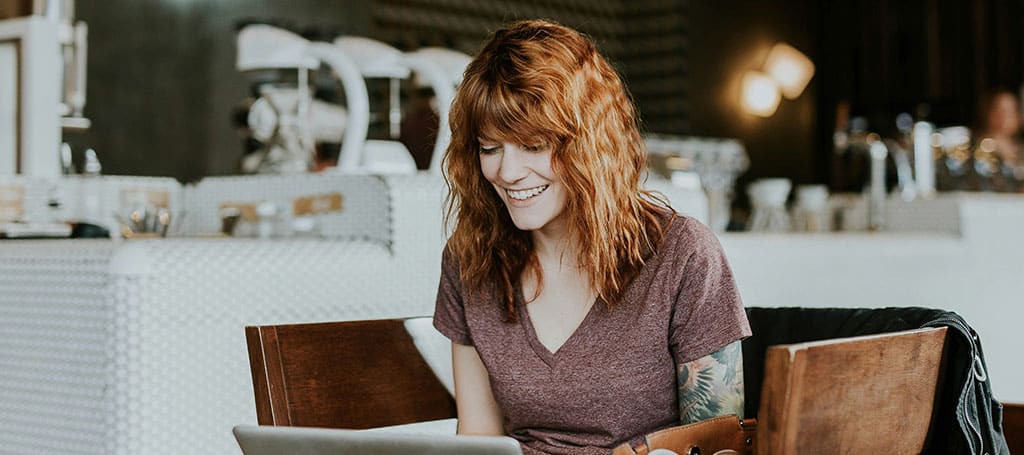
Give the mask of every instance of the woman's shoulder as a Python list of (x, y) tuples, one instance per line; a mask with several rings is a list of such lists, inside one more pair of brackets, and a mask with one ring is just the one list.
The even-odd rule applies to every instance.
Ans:
[(671, 237), (710, 237), (714, 238), (714, 235), (708, 227), (702, 222), (696, 218), (688, 215), (677, 212), (668, 212), (662, 215), (665, 228), (664, 229), (666, 238)]
[(719, 243), (716, 236), (706, 225), (696, 218), (680, 213), (670, 213), (665, 215), (664, 222), (664, 238), (662, 242), (663, 249), (676, 252), (695, 251), (705, 250), (709, 248), (719, 248)]
[(448, 275), (459, 276), (461, 273), (461, 268), (460, 259), (453, 249), (452, 241), (449, 238), (446, 242), (442, 250), (441, 259), (441, 265), (442, 273)]

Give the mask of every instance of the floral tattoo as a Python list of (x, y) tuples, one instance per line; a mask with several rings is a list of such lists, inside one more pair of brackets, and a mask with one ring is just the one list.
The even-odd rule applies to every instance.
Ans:
[(722, 415), (735, 414), (742, 419), (744, 408), (744, 389), (741, 341), (738, 340), (707, 356), (678, 366), (677, 379), (679, 394), (680, 420), (683, 425)]

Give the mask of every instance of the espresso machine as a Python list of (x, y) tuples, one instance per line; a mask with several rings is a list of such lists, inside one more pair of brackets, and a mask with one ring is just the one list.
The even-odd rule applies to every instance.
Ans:
[(237, 38), (238, 50), (236, 68), (253, 81), (251, 96), (240, 109), (236, 123), (244, 127), (243, 135), (247, 136), (250, 147), (241, 164), (243, 173), (294, 173), (315, 169), (315, 150), (318, 144), (340, 142), (347, 122), (347, 112), (343, 107), (314, 97), (314, 84), (311, 78), (319, 69), (321, 61), (306, 55), (307, 40), (289, 31), (264, 24), (252, 24), (240, 29)]
[[(245, 127), (243, 134), (254, 142), (255, 148), (243, 161), (243, 170), (252, 173), (275, 173), (314, 170), (350, 174), (407, 174), (417, 172), (416, 164), (408, 149), (399, 139), (402, 120), (400, 93), (401, 81), (410, 79), (414, 72), (435, 94), (439, 121), (429, 169), (433, 174), (440, 174), (441, 157), (450, 140), (447, 118), (449, 106), (470, 57), (453, 49), (425, 48), (410, 52), (403, 52), (381, 41), (359, 36), (339, 36), (331, 42), (311, 41), (290, 31), (266, 24), (249, 24), (240, 29), (237, 37), (238, 49), (236, 68), (253, 80), (269, 70), (275, 72), (258, 84), (258, 88), (244, 108), (244, 115), (236, 115), (236, 124)], [(386, 106), (382, 112), (371, 112), (371, 94), (367, 87), (368, 80), (387, 81)], [(313, 78), (325, 69), (328, 75), (318, 79), (326, 81), (344, 102), (336, 104), (316, 96), (317, 81)], [(326, 146), (338, 151), (337, 161), (319, 166), (312, 162), (316, 150)], [(370, 138), (370, 127), (374, 120), (386, 127), (386, 138)]]
[[(394, 124), (400, 115), (397, 109), (397, 80), (409, 77), (410, 70), (403, 62), (401, 52), (381, 42), (361, 37), (343, 37), (333, 42), (310, 41), (290, 31), (266, 24), (250, 24), (239, 30), (236, 68), (247, 74), (275, 70), (278, 77), (260, 85), (258, 97), (249, 108), (246, 123), (250, 135), (259, 141), (259, 148), (242, 160), (243, 171), (253, 173), (288, 173), (319, 169), (315, 159), (314, 147), (331, 142), (338, 151), (337, 161), (328, 166), (331, 172), (363, 174), (402, 174), (416, 172), (415, 164), (407, 149), (398, 141), (368, 139), (371, 120), (370, 99), (366, 83), (366, 78), (382, 78), (390, 81), (389, 100), (390, 107), (386, 115), (389, 129), (395, 133)], [(329, 79), (335, 86), (339, 85), (344, 97), (344, 107), (313, 97), (310, 76), (321, 68), (321, 64), (331, 72)], [(261, 130), (268, 133), (260, 140)]]

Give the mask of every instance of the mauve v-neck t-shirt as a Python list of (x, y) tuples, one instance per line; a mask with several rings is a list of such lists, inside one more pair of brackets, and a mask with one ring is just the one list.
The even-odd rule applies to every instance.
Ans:
[(517, 323), (503, 322), (503, 310), (493, 290), (473, 290), (460, 283), (458, 266), (448, 253), (444, 255), (434, 318), (434, 326), (455, 343), (474, 346), (488, 372), (493, 395), (503, 412), (505, 433), (519, 441), (525, 454), (607, 454), (612, 447), (661, 428), (679, 424), (676, 365), (704, 357), (751, 333), (733, 276), (717, 238), (702, 224), (691, 218), (672, 214), (661, 244), (612, 310), (604, 305), (594, 305), (574, 333), (553, 354), (540, 342), (520, 297)]

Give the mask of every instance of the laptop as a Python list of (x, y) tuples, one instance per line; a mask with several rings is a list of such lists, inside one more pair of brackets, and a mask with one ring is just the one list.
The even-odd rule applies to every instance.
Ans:
[(244, 455), (283, 455), (287, 454), (324, 455), (405, 455), (412, 454), (435, 455), (521, 455), (521, 450), (517, 441), (508, 437), (480, 436), (467, 436), (447, 434), (416, 434), (302, 427), (289, 427), (241, 425), (234, 427), (233, 432)]

